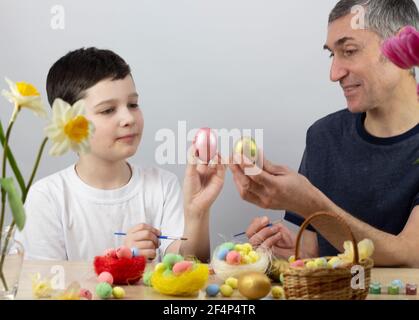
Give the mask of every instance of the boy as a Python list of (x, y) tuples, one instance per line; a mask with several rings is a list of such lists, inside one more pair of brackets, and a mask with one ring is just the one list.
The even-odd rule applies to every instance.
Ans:
[[(141, 168), (127, 162), (126, 159), (134, 155), (141, 140), (144, 121), (138, 103), (139, 99), (129, 67), (124, 60), (112, 51), (93, 48), (84, 48), (67, 53), (52, 66), (47, 77), (47, 93), (51, 106), (57, 97), (73, 105), (78, 99), (84, 99), (87, 118), (95, 125), (95, 131), (90, 140), (90, 153), (80, 155), (76, 164), (43, 179), (34, 184), (30, 191), (25, 205), (27, 220), (24, 230), (15, 237), (24, 244), (27, 259), (79, 260), (92, 260), (94, 256), (102, 254), (105, 249), (119, 246), (119, 240), (112, 234), (117, 231), (127, 232), (124, 242), (125, 246), (139, 248), (141, 254), (150, 259), (155, 259), (157, 248), (161, 254), (170, 252), (196, 256), (200, 260), (206, 261), (209, 257), (209, 209), (223, 187), (225, 169), (224, 165), (188, 165), (185, 176), (183, 207), (180, 187), (175, 175), (158, 168)], [(160, 234), (187, 238), (187, 241), (158, 240)]]

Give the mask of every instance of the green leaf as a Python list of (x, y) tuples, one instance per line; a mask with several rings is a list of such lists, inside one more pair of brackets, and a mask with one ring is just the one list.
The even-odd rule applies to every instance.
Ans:
[(10, 178), (0, 179), (0, 183), (3, 188), (6, 192), (8, 196), (8, 199), (14, 220), (19, 230), (22, 231), (25, 223), (26, 218), (25, 211), (23, 205), (22, 200), (15, 186), (13, 178), (9, 177)]
[(419, 159), (418, 159), (412, 164), (417, 165), (419, 164)]
[[(10, 145), (8, 147), (7, 158), (17, 180), (22, 193), (26, 191), (25, 183), (22, 175), (18, 167), (15, 159), (11, 150)], [(0, 120), (0, 138), (1, 146), (3, 147), (4, 145), (5, 137), (2, 125)]]

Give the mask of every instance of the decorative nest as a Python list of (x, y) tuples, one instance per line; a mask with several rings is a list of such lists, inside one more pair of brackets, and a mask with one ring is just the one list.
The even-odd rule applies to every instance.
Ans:
[(269, 251), (263, 248), (259, 248), (253, 251), (257, 253), (258, 259), (249, 263), (249, 261), (244, 261), (243, 257), (245, 254), (242, 257), (242, 261), (238, 264), (232, 264), (228, 263), (225, 259), (220, 259), (220, 251), (224, 249), (222, 244), (215, 249), (211, 263), (211, 265), (217, 277), (223, 280), (225, 280), (230, 277), (238, 278), (241, 275), (248, 272), (254, 272), (265, 273), (269, 267), (271, 259), (271, 255)]
[(141, 256), (129, 258), (120, 258), (108, 256), (96, 256), (94, 259), (94, 268), (97, 275), (101, 274), (101, 273), (106, 271), (112, 274), (114, 280), (114, 284), (124, 285), (137, 283), (141, 278), (145, 269), (146, 261), (145, 257)]
[(152, 287), (158, 292), (162, 294), (174, 296), (191, 296), (195, 294), (205, 286), (208, 280), (209, 274), (209, 270), (208, 265), (200, 263), (194, 263), (191, 268), (183, 272), (175, 273), (169, 268), (165, 268), (162, 263), (157, 265), (151, 276), (150, 282)]

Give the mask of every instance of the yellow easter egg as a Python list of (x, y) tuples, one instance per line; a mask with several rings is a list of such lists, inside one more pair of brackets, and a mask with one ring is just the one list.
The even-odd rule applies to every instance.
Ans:
[(258, 261), (259, 259), (259, 255), (255, 250), (254, 252), (253, 250), (249, 252), (248, 255), (251, 259), (253, 263)]
[(230, 277), (226, 279), (225, 284), (226, 284), (233, 288), (233, 289), (237, 289), (238, 287), (238, 281), (237, 279), (233, 277)]
[(333, 268), (335, 268), (337, 266), (341, 263), (341, 259), (337, 257), (332, 257), (328, 262), (328, 267)]
[(295, 262), (296, 260), (294, 255), (293, 255), (288, 258), (288, 262), (291, 263)]
[(112, 294), (114, 298), (119, 299), (121, 299), (125, 297), (125, 292), (123, 288), (121, 287), (114, 287), (112, 290)]
[(269, 278), (265, 274), (258, 272), (248, 272), (241, 275), (238, 280), (238, 289), (241, 294), (245, 297), (249, 299), (260, 299), (266, 296), (270, 292), (271, 288), (271, 283)]
[(248, 255), (244, 255), (242, 258), (242, 262), (245, 264), (249, 264), (253, 263), (253, 259), (249, 256)]
[(243, 244), (243, 249), (248, 253), (252, 251), (253, 249), (252, 245), (250, 243), (247, 243)]
[(166, 266), (162, 263), (158, 263), (155, 267), (155, 271), (158, 272), (163, 272), (166, 268)]
[(271, 292), (273, 298), (277, 299), (281, 299), (285, 297), (285, 293), (283, 287), (279, 286), (273, 286)]
[(316, 267), (316, 265), (314, 261), (311, 260), (309, 261), (305, 264), (305, 267), (308, 269), (315, 269)]
[(221, 294), (225, 297), (231, 297), (234, 291), (232, 287), (226, 284), (224, 284), (220, 286), (220, 290)]
[(236, 244), (234, 248), (234, 250), (239, 251), (239, 252), (243, 250), (243, 246), (240, 244)]
[(234, 147), (234, 153), (245, 156), (248, 159), (252, 161), (256, 161), (258, 156), (257, 147), (256, 143), (254, 139), (250, 137), (244, 137), (239, 140), (236, 143)]
[(324, 258), (316, 258), (314, 261), (315, 266), (318, 268), (322, 268), (327, 267), (327, 260)]

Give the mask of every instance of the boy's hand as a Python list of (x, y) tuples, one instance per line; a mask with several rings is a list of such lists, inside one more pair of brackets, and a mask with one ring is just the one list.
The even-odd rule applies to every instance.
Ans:
[(218, 153), (216, 156), (217, 164), (197, 164), (196, 153), (196, 148), (192, 145), (188, 152), (188, 163), (185, 175), (183, 187), (185, 214), (198, 215), (209, 211), (210, 207), (214, 202), (219, 194), (223, 186), (226, 169), (226, 165), (222, 164), (221, 157)]
[(289, 256), (294, 255), (295, 251), (296, 237), (290, 230), (280, 223), (276, 223), (272, 226), (268, 228), (269, 221), (268, 217), (257, 217), (252, 222), (247, 229), (246, 234), (249, 239), (250, 244), (254, 247), (258, 247), (259, 246), (271, 249), (274, 255), (279, 258), (284, 258), (288, 259)]
[(128, 231), (123, 244), (129, 248), (137, 247), (140, 250), (140, 254), (151, 260), (156, 257), (156, 251), (160, 245), (159, 239), (157, 238), (160, 234), (160, 231), (147, 224), (142, 223), (135, 226)]

